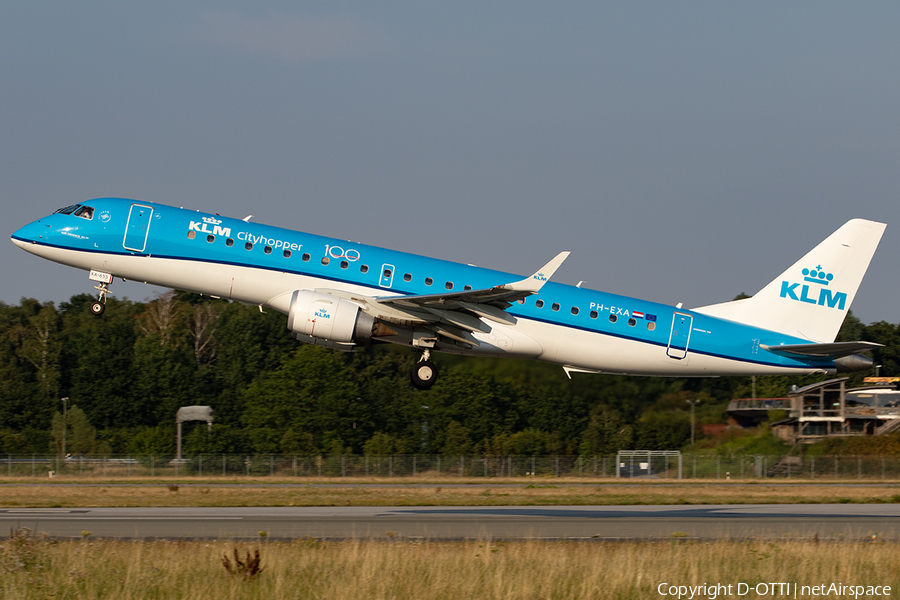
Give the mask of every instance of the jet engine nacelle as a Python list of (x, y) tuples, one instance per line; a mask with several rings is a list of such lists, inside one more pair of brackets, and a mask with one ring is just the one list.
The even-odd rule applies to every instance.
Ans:
[(345, 299), (325, 293), (308, 290), (297, 290), (292, 294), (287, 325), (297, 340), (338, 349), (351, 350), (354, 345), (366, 345), (371, 339), (375, 323), (373, 317), (362, 311), (358, 305)]

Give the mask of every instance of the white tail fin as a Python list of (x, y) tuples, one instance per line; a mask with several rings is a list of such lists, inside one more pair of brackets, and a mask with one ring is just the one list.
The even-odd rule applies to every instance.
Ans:
[(854, 219), (844, 225), (751, 298), (697, 308), (697, 312), (746, 324), (818, 342), (830, 342), (834, 341), (886, 227), (883, 223), (859, 219)]

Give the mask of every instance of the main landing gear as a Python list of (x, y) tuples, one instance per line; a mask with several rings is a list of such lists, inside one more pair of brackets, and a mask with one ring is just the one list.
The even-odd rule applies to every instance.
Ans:
[(413, 386), (420, 390), (428, 390), (434, 385), (438, 377), (438, 373), (437, 366), (430, 359), (430, 350), (425, 348), (420, 359), (414, 366), (411, 372), (411, 381)]

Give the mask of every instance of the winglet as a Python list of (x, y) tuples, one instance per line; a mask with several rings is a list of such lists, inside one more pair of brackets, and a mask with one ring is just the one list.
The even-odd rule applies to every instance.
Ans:
[(500, 286), (504, 289), (515, 291), (522, 291), (532, 293), (537, 293), (552, 276), (565, 260), (571, 252), (565, 251), (560, 253), (530, 277), (517, 282)]

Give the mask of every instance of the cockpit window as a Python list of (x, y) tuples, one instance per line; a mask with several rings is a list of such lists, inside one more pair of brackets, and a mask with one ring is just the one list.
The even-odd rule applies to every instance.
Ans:
[(92, 207), (86, 206), (81, 206), (74, 212), (74, 216), (84, 218), (89, 220), (92, 219), (93, 214), (94, 210)]
[(74, 216), (76, 216), (90, 220), (92, 219), (94, 211), (92, 207), (75, 204), (60, 209), (55, 212), (55, 214), (61, 214), (70, 215), (74, 213)]

